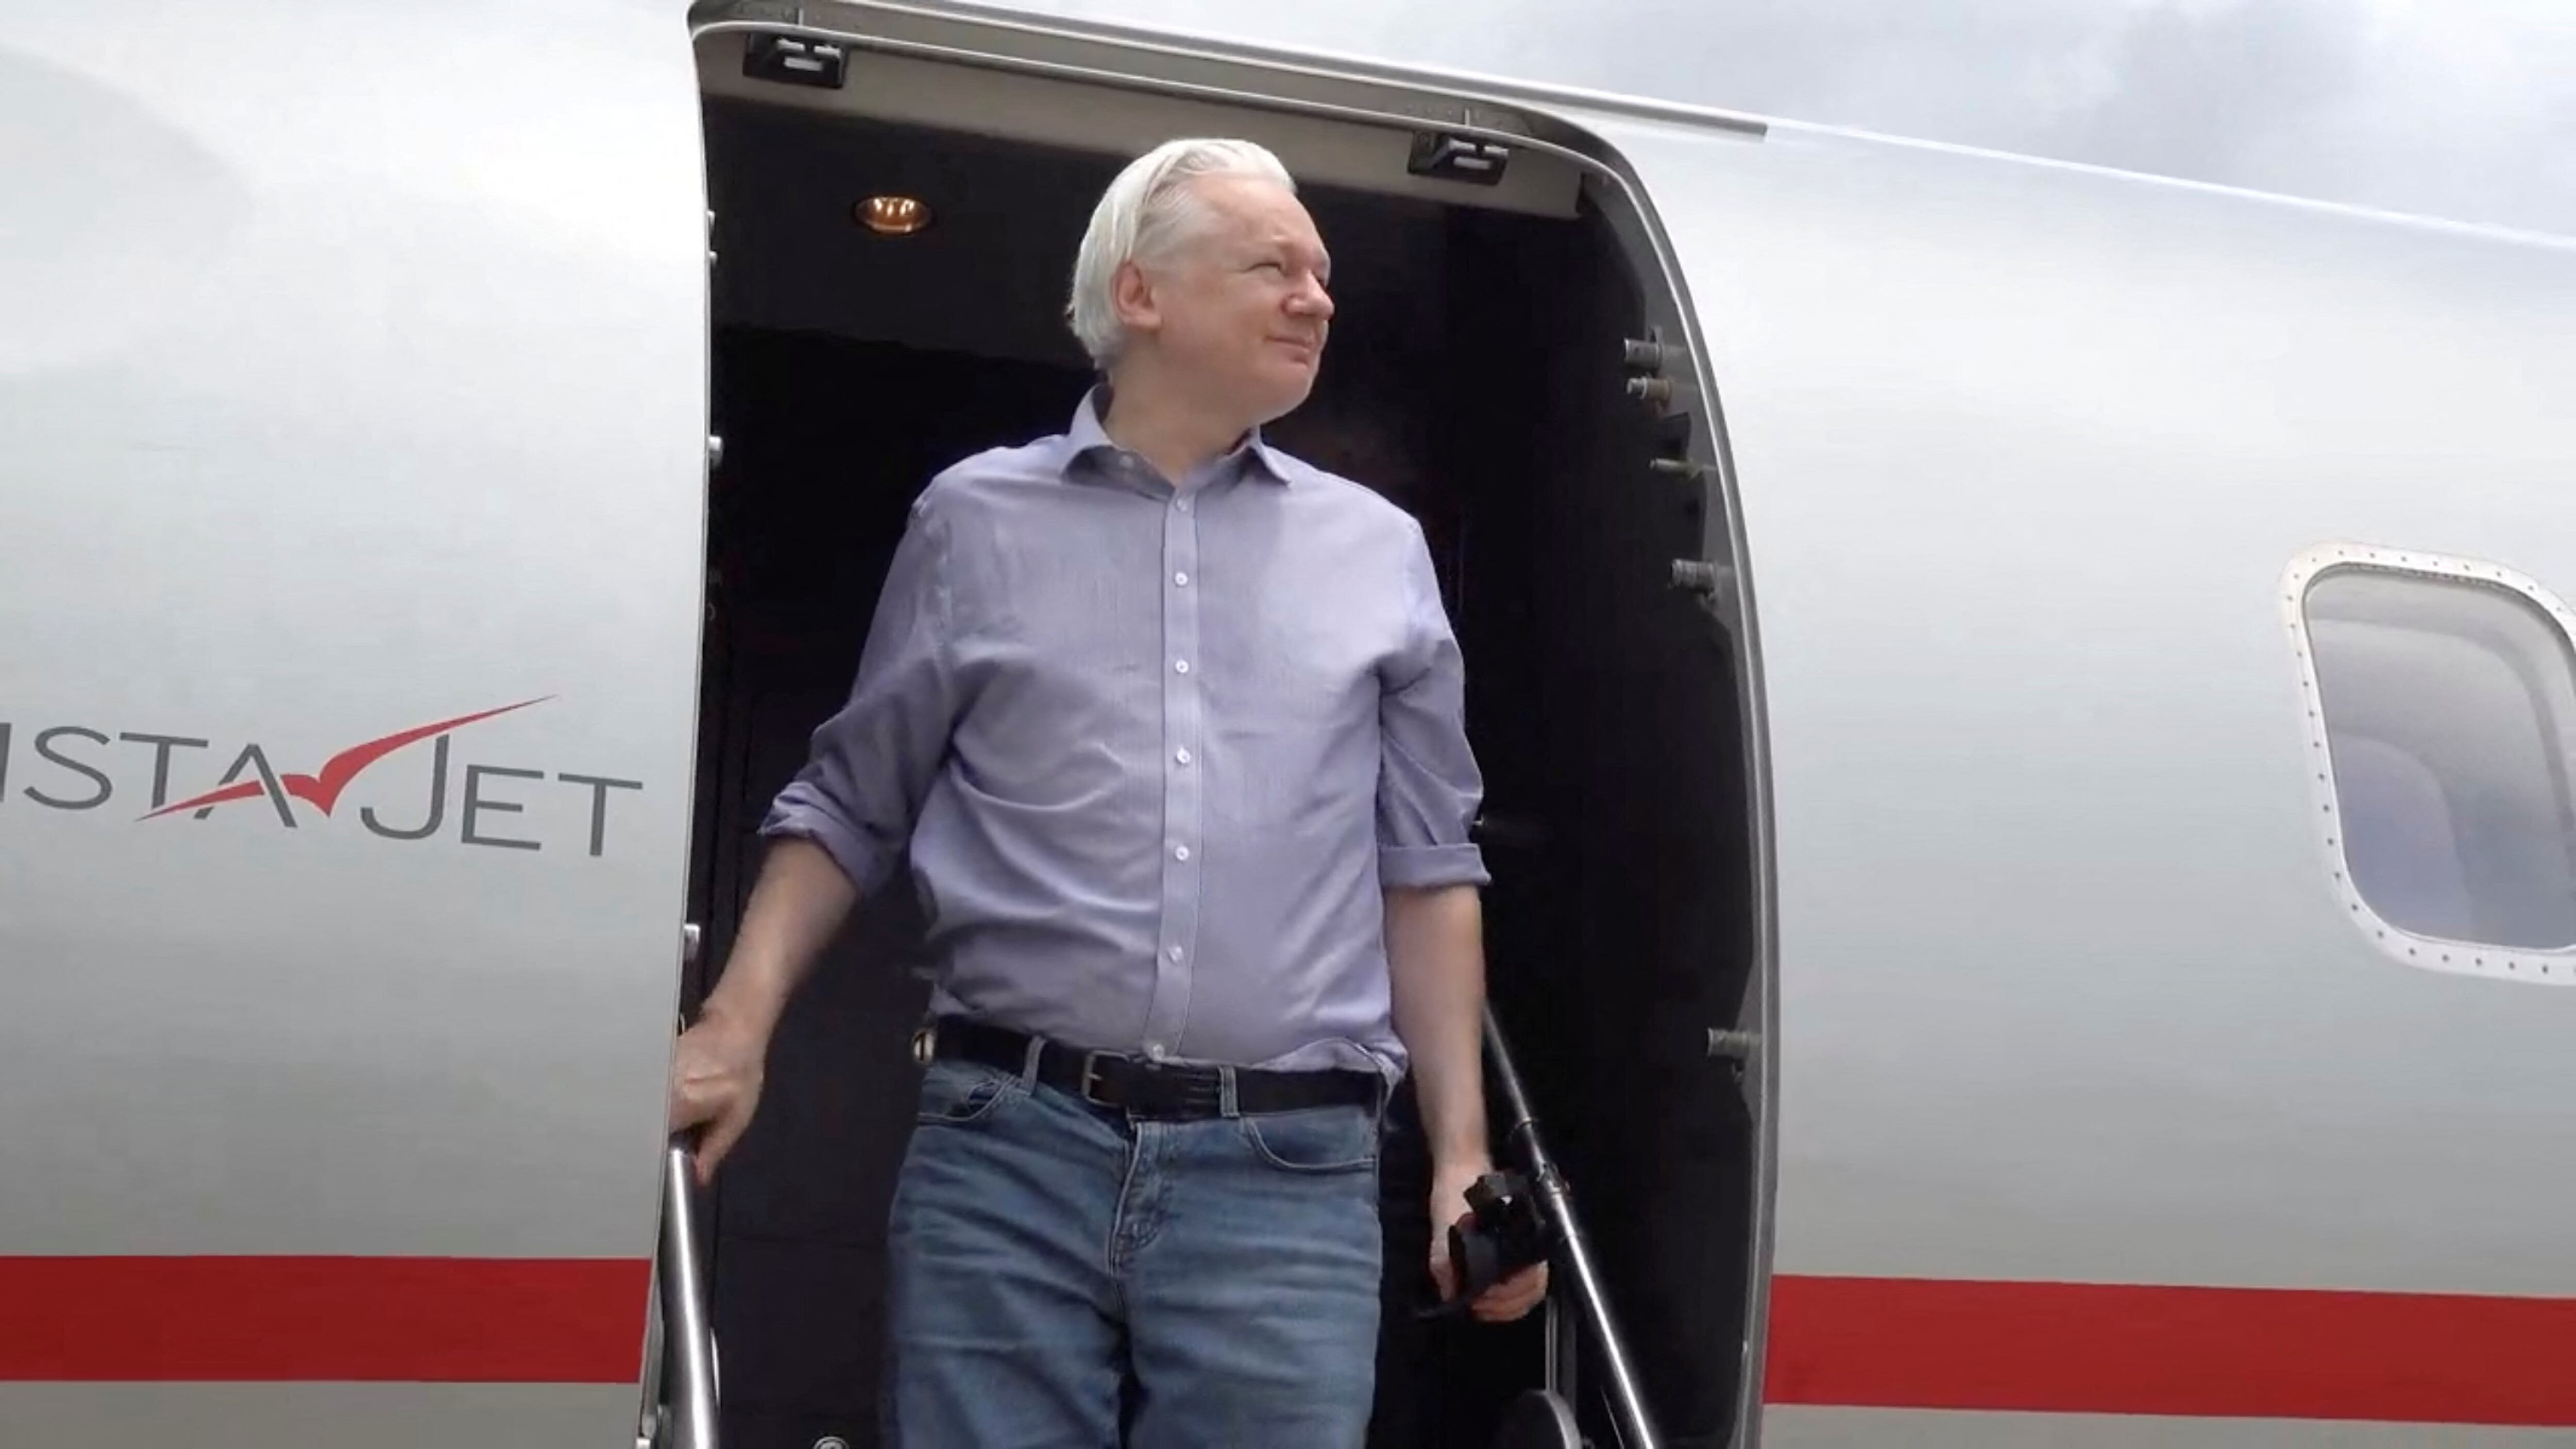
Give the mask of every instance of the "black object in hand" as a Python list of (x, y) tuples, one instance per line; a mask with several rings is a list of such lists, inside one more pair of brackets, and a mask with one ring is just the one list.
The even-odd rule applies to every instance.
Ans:
[(1530, 1182), (1517, 1172), (1497, 1171), (1482, 1175), (1465, 1193), (1470, 1215), (1448, 1227), (1449, 1258), (1457, 1289), (1451, 1305), (1464, 1306), (1497, 1283), (1530, 1266), (1546, 1261), (1554, 1249), (1557, 1234), (1542, 1212)]

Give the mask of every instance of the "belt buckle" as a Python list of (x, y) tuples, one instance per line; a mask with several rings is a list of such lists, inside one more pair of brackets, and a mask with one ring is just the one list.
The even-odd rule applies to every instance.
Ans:
[(1107, 1107), (1115, 1106), (1096, 1093), (1096, 1085), (1100, 1079), (1099, 1066), (1102, 1057), (1109, 1054), (1096, 1050), (1085, 1051), (1081, 1059), (1081, 1069), (1077, 1084), (1078, 1095), (1091, 1104)]
[(926, 1067), (931, 1063), (935, 1055), (937, 1031), (935, 1025), (925, 1023), (912, 1033), (910, 1044), (911, 1055), (916, 1065)]

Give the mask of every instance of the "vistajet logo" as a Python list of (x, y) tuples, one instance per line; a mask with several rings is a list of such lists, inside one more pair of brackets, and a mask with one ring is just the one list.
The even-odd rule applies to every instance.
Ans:
[[(588, 792), (586, 853), (595, 858), (607, 851), (612, 793), (643, 790), (643, 782), (593, 774), (477, 762), (453, 769), (451, 737), (468, 727), (547, 702), (543, 697), (423, 724), (351, 745), (327, 758), (311, 773), (279, 772), (261, 743), (243, 741), (213, 787), (172, 801), (174, 773), (185, 773), (181, 751), (210, 751), (213, 740), (172, 734), (107, 731), (80, 725), (57, 725), (26, 731), (0, 720), (0, 804), (8, 801), (13, 770), (22, 775), (42, 770), (50, 777), (21, 785), (17, 796), (49, 810), (73, 812), (100, 810), (134, 791), (146, 758), (150, 763), (148, 804), (136, 819), (148, 822), (183, 815), (202, 821), (223, 807), (265, 804), (282, 828), (303, 829), (299, 804), (325, 820), (336, 819), (348, 789), (379, 763), (425, 742), (431, 746), (425, 793), (409, 811), (380, 814), (376, 805), (360, 805), (354, 819), (367, 833), (389, 841), (416, 842), (449, 836), (465, 845), (528, 851), (542, 850), (548, 842), (512, 833), (505, 817), (525, 812), (532, 781)], [(33, 764), (16, 759), (22, 734)]]

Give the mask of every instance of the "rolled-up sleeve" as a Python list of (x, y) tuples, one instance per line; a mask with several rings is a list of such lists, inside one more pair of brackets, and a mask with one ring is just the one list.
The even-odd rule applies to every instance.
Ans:
[(1412, 527), (1406, 563), (1407, 643), (1382, 689), (1380, 700), (1381, 760), (1376, 809), (1381, 885), (1386, 889), (1488, 884), (1489, 874), (1471, 832), (1482, 799), (1483, 781), (1464, 726), (1464, 660), (1441, 600), (1427, 545), (1417, 525)]
[(948, 523), (937, 508), (936, 483), (916, 502), (889, 566), (848, 698), (812, 734), (808, 761), (774, 799), (760, 827), (761, 836), (809, 838), (825, 850), (863, 894), (876, 890), (902, 855), (920, 805), (947, 751), (959, 704), (951, 627)]

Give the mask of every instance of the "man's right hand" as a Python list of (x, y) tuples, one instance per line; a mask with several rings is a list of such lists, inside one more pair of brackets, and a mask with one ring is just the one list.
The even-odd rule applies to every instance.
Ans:
[(751, 896), (736, 941), (696, 1023), (678, 1037), (671, 1079), (670, 1132), (703, 1126), (694, 1156), (700, 1181), (705, 1184), (750, 1125), (759, 1098), (771, 1031), (797, 986), (852, 909), (857, 892), (824, 848), (807, 839), (788, 837), (771, 846)]
[(767, 1045), (766, 1034), (718, 1010), (711, 1010), (678, 1037), (675, 1049), (670, 1107), (670, 1130), (675, 1133), (703, 1125), (693, 1154), (700, 1184), (711, 1181), (716, 1168), (750, 1126), (762, 1087)]

